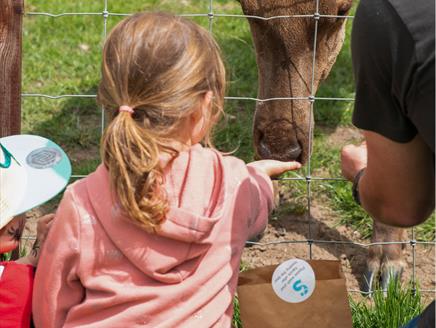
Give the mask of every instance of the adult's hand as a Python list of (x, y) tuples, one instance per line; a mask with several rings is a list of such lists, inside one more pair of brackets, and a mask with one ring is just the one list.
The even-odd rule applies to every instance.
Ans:
[(367, 166), (367, 149), (366, 142), (363, 142), (361, 145), (357, 146), (350, 144), (343, 147), (341, 153), (341, 165), (342, 175), (348, 180), (352, 181), (359, 171)]

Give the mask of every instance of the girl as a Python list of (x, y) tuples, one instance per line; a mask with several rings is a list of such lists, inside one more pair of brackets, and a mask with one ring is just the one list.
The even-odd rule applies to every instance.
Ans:
[(218, 46), (206, 30), (183, 18), (161, 13), (145, 13), (132, 16), (119, 23), (109, 35), (104, 48), (101, 83), (98, 92), (98, 100), (113, 117), (103, 136), (101, 150), (103, 162), (93, 174), (69, 187), (61, 203), (45, 245), (36, 276), (34, 297), (40, 301), (34, 303), (34, 319), (37, 327), (231, 327), (232, 302), (236, 287), (240, 260), (245, 241), (265, 229), (268, 214), (272, 207), (273, 191), (269, 176), (299, 168), (301, 164), (270, 161), (255, 162), (247, 165), (232, 156), (224, 156), (217, 151), (200, 145), (200, 140), (208, 143), (211, 131), (223, 110), (225, 86), (225, 72)]

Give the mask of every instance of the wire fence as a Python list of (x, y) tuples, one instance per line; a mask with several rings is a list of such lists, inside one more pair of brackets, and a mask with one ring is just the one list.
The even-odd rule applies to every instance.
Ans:
[[(254, 97), (244, 97), (228, 96), (224, 98), (229, 101), (242, 100), (257, 102), (267, 102), (287, 100), (292, 101), (310, 101), (310, 116), (308, 122), (313, 122), (312, 118), (315, 102), (320, 101), (336, 101), (353, 102), (355, 98), (323, 97), (316, 97), (315, 76), (317, 65), (316, 61), (319, 20), (323, 18), (352, 19), (355, 16), (326, 15), (319, 13), (320, 0), (313, 0), (316, 5), (314, 14), (290, 15), (285, 15), (266, 17), (251, 15), (220, 13), (214, 12), (214, 0), (205, 0), (209, 2), (207, 13), (189, 13), (179, 14), (179, 16), (194, 18), (195, 17), (203, 17), (208, 18), (209, 31), (213, 34), (213, 26), (214, 18), (256, 19), (265, 21), (291, 19), (312, 18), (315, 24), (313, 46), (310, 92), (310, 96), (290, 97), (278, 97), (262, 99)], [(312, 162), (309, 156), (305, 176), (277, 179), (283, 182), (290, 181), (306, 181), (306, 188), (308, 235), (306, 240), (278, 240), (270, 242), (257, 242), (247, 241), (247, 245), (251, 245), (264, 247), (285, 244), (308, 244), (308, 258), (313, 259), (313, 245), (322, 244), (352, 245), (366, 248), (379, 245), (409, 245), (412, 249), (412, 291), (416, 292), (417, 279), (416, 274), (416, 245), (436, 245), (436, 241), (417, 241), (415, 228), (411, 229), (411, 239), (406, 241), (396, 241), (365, 243), (347, 240), (316, 240), (312, 238), (313, 234), (312, 228), (313, 220), (311, 213), (312, 207), (312, 183), (323, 181), (344, 181), (343, 177), (318, 177), (312, 176)], [(67, 16), (95, 16), (102, 18), (103, 42), (107, 35), (108, 29), (108, 18), (129, 16), (133, 13), (125, 13), (109, 12), (108, 7), (109, 0), (102, 0), (102, 12), (65, 12), (61, 13), (39, 12), (25, 12), (25, 16), (46, 16), (54, 19)], [(96, 94), (47, 94), (27, 92), (22, 93), (22, 97), (37, 97), (55, 100), (65, 98), (96, 98)], [(310, 123), (309, 140), (309, 148), (311, 154), (313, 139), (313, 125)], [(359, 293), (363, 295), (371, 295), (374, 290), (368, 292), (360, 290), (348, 289), (348, 293)], [(101, 108), (101, 133), (103, 133), (105, 122), (104, 108)], [(22, 236), (23, 241), (36, 240), (35, 236)], [(419, 289), (425, 293), (435, 293), (436, 289)], [(83, 178), (87, 175), (72, 175), (72, 178)]]

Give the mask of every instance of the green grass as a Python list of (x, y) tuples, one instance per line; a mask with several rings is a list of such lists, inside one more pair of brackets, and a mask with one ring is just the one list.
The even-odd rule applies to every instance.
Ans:
[[(351, 42), (351, 29), (352, 21), (347, 21), (346, 32), (346, 36), (343, 47), (337, 59), (334, 67), (326, 80), (321, 85), (316, 96), (323, 97), (348, 98), (354, 98), (354, 83), (352, 71), (350, 40)], [(353, 102), (343, 101), (326, 101), (320, 100), (315, 103), (314, 110), (314, 118), (317, 123), (322, 123), (324, 126), (335, 127), (339, 125), (346, 126), (351, 125), (351, 118), (353, 107)], [(353, 15), (356, 6), (356, 2), (354, 7), (350, 15)]]
[(397, 280), (393, 279), (389, 283), (386, 294), (380, 289), (376, 290), (372, 297), (372, 301), (365, 300), (357, 302), (350, 298), (350, 303), (352, 314), (354, 328), (397, 328), (401, 327), (422, 312), (423, 308), (419, 287), (414, 295), (411, 285), (402, 287)]
[(7, 252), (9, 253), (4, 253), (0, 254), (0, 261), (10, 261), (12, 254), (12, 252)]
[(235, 296), (233, 302), (233, 306), (234, 310), (232, 322), (232, 328), (242, 328), (242, 322), (240, 317), (240, 313), (239, 300), (238, 296)]

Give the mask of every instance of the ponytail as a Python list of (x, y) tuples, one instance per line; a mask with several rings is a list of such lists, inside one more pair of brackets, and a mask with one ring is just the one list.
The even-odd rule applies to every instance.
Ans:
[(110, 173), (111, 187), (118, 197), (121, 206), (124, 210), (126, 215), (147, 231), (154, 232), (163, 221), (168, 210), (168, 203), (162, 186), (163, 182), (163, 174), (159, 164), (159, 149), (154, 137), (149, 130), (140, 127), (130, 113), (119, 112), (106, 129), (102, 142), (101, 155), (104, 163)]
[(111, 120), (103, 136), (101, 146), (101, 158), (109, 172), (112, 191), (117, 198), (127, 218), (151, 232), (156, 231), (164, 220), (169, 207), (168, 199), (164, 189), (164, 175), (159, 159), (160, 152), (175, 157), (178, 153), (173, 144), (184, 130), (186, 121), (199, 107), (204, 96), (209, 91), (213, 92), (212, 107), (204, 114), (206, 123), (206, 142), (210, 141), (210, 132), (223, 110), (225, 87), (225, 71), (218, 46), (208, 31), (185, 18), (163, 13), (139, 13), (124, 19), (110, 32), (104, 46), (101, 70), (102, 76), (98, 89), (97, 100), (109, 113)]

